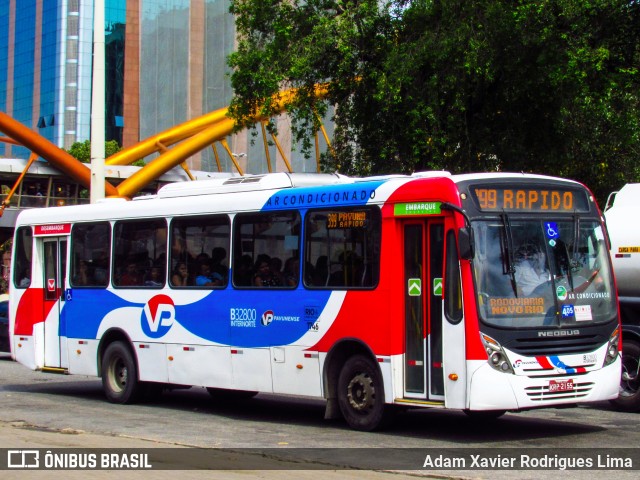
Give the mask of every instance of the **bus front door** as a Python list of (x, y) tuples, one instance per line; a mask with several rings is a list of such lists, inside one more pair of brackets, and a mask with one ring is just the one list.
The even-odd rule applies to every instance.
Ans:
[(67, 237), (56, 238), (52, 237), (42, 239), (43, 243), (44, 305), (44, 366), (51, 368), (62, 368), (67, 362), (62, 359), (62, 353), (67, 351), (62, 346), (63, 337), (61, 333), (62, 320), (61, 316), (65, 300), (64, 294), (65, 290), (64, 280), (66, 276), (67, 242)]
[(405, 327), (404, 390), (404, 398), (444, 402), (442, 330), (442, 311), (444, 232), (444, 224), (441, 219), (409, 220), (403, 224), (404, 248)]

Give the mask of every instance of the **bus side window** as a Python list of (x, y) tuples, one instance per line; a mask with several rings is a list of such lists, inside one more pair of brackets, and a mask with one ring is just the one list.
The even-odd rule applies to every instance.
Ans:
[(14, 249), (14, 257), (15, 255), (13, 271), (14, 286), (18, 288), (26, 288), (30, 286), (31, 282), (31, 266), (33, 239), (31, 227), (19, 227), (16, 237), (16, 245)]
[(144, 286), (146, 280), (150, 274), (152, 267), (161, 267), (161, 278), (157, 278), (155, 287), (164, 286), (166, 275), (165, 271), (167, 243), (167, 228), (165, 219), (153, 219), (149, 220), (131, 220), (115, 222), (114, 231), (114, 273), (113, 284), (117, 287), (137, 287)]
[(380, 253), (381, 225), (380, 209), (376, 207), (355, 207), (346, 209), (324, 210), (313, 211), (306, 215), (305, 232), (305, 257), (303, 277), (306, 286), (313, 288), (373, 288), (378, 284)]
[(170, 230), (169, 269), (171, 273), (169, 281), (172, 288), (196, 287), (201, 288), (225, 288), (228, 283), (229, 271), (230, 221), (228, 215), (201, 215), (175, 218), (171, 223)]
[(445, 315), (448, 321), (453, 324), (459, 323), (463, 317), (462, 292), (460, 270), (459, 257), (454, 230), (448, 230), (446, 238), (446, 244), (445, 283), (444, 297), (445, 307)]
[(109, 257), (111, 238), (111, 228), (108, 222), (76, 224), (72, 227), (71, 237), (71, 264), (70, 283), (72, 287), (98, 287), (103, 288), (108, 285), (109, 275)]
[[(296, 269), (299, 268), (299, 261), (295, 263), (293, 259), (299, 259), (300, 229), (300, 214), (296, 211), (283, 211), (279, 212), (237, 214), (234, 220), (233, 234), (234, 240), (234, 259), (233, 284), (237, 287), (270, 288), (295, 288), (298, 283), (298, 272), (284, 272), (283, 267), (283, 259), (289, 259), (289, 270), (294, 263)], [(253, 259), (253, 265), (249, 264)], [(289, 281), (285, 280), (288, 275)]]

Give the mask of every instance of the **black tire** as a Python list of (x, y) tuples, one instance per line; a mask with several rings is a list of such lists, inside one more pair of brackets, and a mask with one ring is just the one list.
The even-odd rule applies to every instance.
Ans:
[(258, 392), (254, 391), (235, 390), (207, 387), (207, 391), (210, 395), (214, 401), (221, 403), (228, 403), (236, 401), (249, 399), (252, 398), (258, 394)]
[(120, 341), (117, 341), (110, 344), (106, 349), (103, 355), (102, 364), (102, 379), (103, 389), (108, 400), (113, 403), (124, 404), (138, 402), (144, 393), (144, 385), (138, 381), (138, 371), (136, 362), (131, 351), (126, 344)]
[(640, 344), (632, 340), (623, 340), (622, 361), (622, 374), (618, 399), (612, 401), (616, 408), (622, 411), (631, 412), (640, 411), (640, 381), (639, 377), (640, 363)]
[(371, 431), (382, 426), (385, 415), (384, 386), (377, 365), (367, 357), (360, 355), (355, 355), (347, 360), (340, 372), (338, 380), (338, 401), (341, 412), (348, 425), (355, 430), (364, 431)]

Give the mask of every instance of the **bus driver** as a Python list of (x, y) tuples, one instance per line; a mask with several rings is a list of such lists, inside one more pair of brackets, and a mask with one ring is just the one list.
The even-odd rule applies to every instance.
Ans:
[(521, 246), (518, 250), (516, 256), (516, 267), (515, 278), (518, 289), (524, 296), (529, 296), (537, 287), (550, 279), (549, 271), (546, 266), (546, 254), (536, 245), (528, 243)]

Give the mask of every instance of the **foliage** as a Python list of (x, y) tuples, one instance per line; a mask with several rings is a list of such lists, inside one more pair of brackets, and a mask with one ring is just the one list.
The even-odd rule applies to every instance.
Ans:
[[(237, 19), (238, 50), (229, 57), (235, 94), (230, 111), (240, 124), (259, 108), (266, 114), (273, 113), (269, 98), (284, 88), (301, 88), (291, 111), (296, 137), (308, 139), (317, 126), (316, 113), (323, 115), (331, 105), (336, 128), (333, 143), (336, 158), (324, 158), (324, 168), (354, 174), (405, 172), (428, 169), (447, 169), (453, 172), (484, 171), (521, 171), (560, 175), (585, 182), (602, 202), (608, 192), (640, 178), (637, 159), (640, 152), (640, 2), (625, 0), (385, 0), (232, 0), (231, 11)], [(329, 97), (321, 101), (310, 95), (313, 84), (330, 81)]]
[[(4, 294), (8, 293), (9, 289), (9, 282), (8, 273), (5, 269), (4, 260), (3, 258), (3, 266), (2, 264), (3, 270), (1, 275), (0, 273), (0, 294)], [(13, 238), (9, 238), (4, 242), (0, 246), (0, 259), (6, 251), (11, 255), (12, 249)], [(7, 278), (4, 276), (7, 275)]]
[[(84, 163), (91, 163), (91, 140), (87, 140), (83, 142), (74, 142), (68, 150), (69, 154), (78, 160)], [(121, 148), (116, 140), (110, 140), (105, 142), (105, 159), (121, 150)]]
[(10, 238), (3, 242), (0, 246), (0, 254), (7, 252), (11, 252), (12, 250), (12, 246), (13, 240), (14, 239)]

